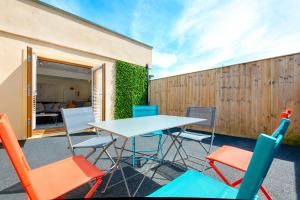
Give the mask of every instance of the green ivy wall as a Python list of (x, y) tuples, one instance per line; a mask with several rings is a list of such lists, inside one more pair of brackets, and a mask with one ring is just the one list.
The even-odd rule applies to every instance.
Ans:
[(127, 118), (131, 117), (131, 111), (132, 105), (147, 105), (147, 72), (146, 68), (138, 65), (132, 64), (122, 61), (116, 61), (116, 90), (115, 107), (115, 111), (114, 115), (115, 119)]

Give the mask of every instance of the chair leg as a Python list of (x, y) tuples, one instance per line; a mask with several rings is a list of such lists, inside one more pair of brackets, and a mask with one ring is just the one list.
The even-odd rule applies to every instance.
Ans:
[(161, 135), (160, 138), (160, 159), (162, 159), (163, 155), (163, 135)]
[[(108, 179), (105, 185), (105, 187), (102, 192), (103, 194), (106, 191), (109, 185), (116, 170), (116, 169), (120, 169), (127, 192), (129, 197), (131, 197), (131, 195), (126, 178), (123, 171), (121, 164), (120, 164), (123, 152), (124, 152), (125, 147), (128, 140), (128, 138), (124, 138), (123, 143), (120, 149), (120, 152), (118, 152), (117, 148), (115, 144), (116, 143), (113, 143), (115, 151), (116, 157), (117, 157), (116, 162), (116, 167), (114, 167), (110, 174)], [(112, 138), (113, 138), (112, 134), (110, 134)]]
[[(131, 141), (132, 145), (132, 152), (131, 150), (132, 154), (131, 156), (132, 158), (132, 165), (133, 167), (138, 166), (139, 168), (139, 164), (141, 160), (141, 158), (137, 157), (136, 156), (136, 151), (137, 153), (136, 146), (136, 139), (134, 136)], [(157, 152), (154, 155), (162, 157), (163, 155), (163, 135), (159, 135), (158, 146), (157, 144), (157, 149), (147, 151), (150, 152)], [(147, 163), (149, 159), (145, 158), (144, 158), (146, 161), (143, 165)], [(144, 151), (139, 151), (142, 152)]]
[[(209, 148), (208, 148), (206, 156), (208, 156), (210, 153), (214, 139), (214, 133), (213, 133), (211, 138), (211, 142)], [(203, 173), (206, 169), (207, 164), (207, 160), (205, 157), (205, 160), (202, 170)]]
[(96, 148), (93, 148), (85, 157), (87, 160), (96, 150)]
[(97, 177), (96, 180), (95, 184), (94, 184), (85, 196), (84, 198), (90, 198), (95, 192), (100, 185), (102, 181), (103, 180), (99, 177)]
[(162, 149), (163, 151), (162, 146), (162, 135), (159, 135), (158, 148), (157, 154), (160, 156), (160, 160), (162, 158), (163, 154)]
[[(261, 184), (260, 189), (265, 196), (268, 200), (272, 200), (272, 197), (270, 195), (262, 185)], [(232, 187), (236, 187), (238, 185), (242, 182), (243, 178), (241, 178), (231, 184)]]
[[(178, 153), (186, 168), (188, 168), (181, 154), (179, 149), (178, 148), (176, 144), (176, 139), (174, 138), (171, 139), (174, 140), (174, 145), (177, 150)], [(175, 158), (175, 157), (174, 156), (174, 158)], [(173, 160), (173, 162), (174, 162), (174, 161)]]
[[(182, 138), (180, 142), (178, 138), (175, 142), (175, 145), (177, 141), (178, 145), (179, 143), (179, 146), (176, 152), (176, 153), (173, 158), (173, 162), (174, 162), (176, 158), (178, 153), (180, 153), (180, 150), (181, 148), (184, 153), (186, 157), (185, 159), (188, 159), (189, 157), (189, 156), (183, 146), (183, 140)], [(182, 156), (181, 156), (182, 158), (184, 157)], [(176, 145), (174, 146), (177, 147)]]
[[(65, 195), (62, 195), (56, 198), (57, 199), (65, 199)], [(29, 199), (31, 198), (27, 197), (28, 200), (31, 200)]]
[(226, 178), (224, 174), (223, 176), (223, 173), (215, 166), (214, 161), (211, 160), (209, 163), (209, 164), (220, 177), (227, 185), (231, 186), (231, 184), (227, 178)]
[(116, 141), (112, 141), (112, 142), (106, 145), (105, 147), (97, 157), (94, 162), (93, 164), (95, 165), (103, 154), (104, 153), (105, 153), (107, 149), (108, 149), (110, 145), (111, 145)]
[[(176, 145), (175, 148), (176, 146), (176, 152), (173, 158), (172, 162), (174, 162), (176, 159), (178, 152), (179, 151), (181, 146), (179, 144), (179, 150)], [(173, 136), (171, 136), (172, 141), (173, 140)], [(176, 141), (177, 142), (176, 140), (174, 143), (174, 145)]]
[(93, 163), (93, 165), (97, 165), (96, 164), (102, 155), (103, 155), (104, 151), (103, 149), (102, 151), (96, 158)]
[(179, 141), (179, 146), (180, 144), (179, 149), (181, 148), (186, 156), (186, 159), (190, 158), (189, 157), (189, 156), (186, 151), (184, 147), (183, 146), (183, 141), (184, 141), (182, 138), (180, 143)]
[[(265, 196), (268, 200), (272, 200), (272, 197), (270, 195), (262, 185), (261, 184), (260, 189)], [(236, 187), (238, 185), (242, 182), (243, 178), (241, 178), (236, 181), (232, 183), (231, 184), (232, 187)]]
[(105, 151), (104, 151), (107, 156), (111, 161), (112, 163), (109, 169), (109, 173), (116, 165), (116, 164), (112, 157), (107, 151), (106, 149)]
[(163, 146), (169, 136), (171, 135), (168, 134), (163, 134), (166, 135), (165, 139), (163, 140), (162, 144)]
[[(241, 178), (236, 181), (232, 183), (229, 182), (229, 181), (216, 166), (215, 167), (214, 161), (211, 160), (209, 163), (209, 164), (220, 177), (226, 184), (230, 186), (235, 187), (241, 183), (243, 179)], [(272, 197), (270, 195), (262, 185), (260, 188), (261, 190), (268, 200), (272, 200)]]
[[(206, 171), (207, 161), (208, 160), (205, 160), (203, 166), (202, 171), (200, 172), (205, 172)], [(207, 155), (208, 155), (208, 154), (207, 153)]]
[(114, 165), (115, 163), (115, 162), (111, 155), (109, 154), (107, 150), (104, 151), (107, 156)]
[(263, 186), (260, 187), (261, 190), (268, 200), (272, 200), (272, 198)]
[(232, 187), (236, 187), (238, 185), (242, 182), (243, 178), (241, 178), (232, 183), (231, 184)]
[(132, 140), (132, 165), (134, 168), (136, 164), (135, 159), (135, 149), (136, 151), (135, 144), (136, 144), (135, 141), (135, 137), (133, 137)]
[[(176, 147), (176, 152), (173, 158), (172, 162), (174, 162), (175, 161), (179, 151), (180, 151), (180, 149), (182, 146), (180, 142), (179, 143), (177, 139), (174, 143), (175, 145), (176, 141), (179, 145), (178, 149), (177, 146), (173, 145)], [(171, 138), (173, 140), (174, 140), (172, 135)]]

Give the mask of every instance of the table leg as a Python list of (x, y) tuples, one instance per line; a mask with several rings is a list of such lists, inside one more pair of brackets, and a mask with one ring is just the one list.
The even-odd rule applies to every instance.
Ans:
[(178, 153), (181, 148), (184, 153), (186, 157), (185, 159), (188, 159), (188, 155), (184, 148), (183, 147), (183, 139), (180, 140), (182, 141), (178, 141), (177, 139), (177, 143), (179, 144), (178, 150), (175, 155), (173, 159), (173, 163), (175, 161)]
[[(171, 144), (167, 150), (167, 151), (163, 156), (161, 159), (160, 165), (157, 166), (151, 177), (152, 180), (157, 170), (162, 163), (164, 163), (164, 160), (170, 150), (174, 144), (179, 135), (183, 132), (184, 129), (181, 129), (180, 133), (174, 138), (174, 141), (172, 138), (172, 142)], [(150, 167), (146, 170), (145, 169), (146, 173), (144, 174), (142, 175), (144, 175), (143, 178), (137, 188), (133, 195), (133, 197), (136, 195), (139, 189), (144, 181), (146, 177), (147, 172), (151, 171), (149, 170), (153, 168), (153, 166), (154, 160)]]
[[(186, 168), (188, 168), (185, 161), (180, 152), (180, 149), (177, 147), (175, 139), (174, 140), (174, 145), (176, 149), (178, 154), (179, 154), (180, 157), (183, 162), (183, 164), (184, 164)], [(174, 156), (173, 162), (175, 162), (175, 158)], [(172, 139), (173, 141), (173, 138)]]
[[(142, 185), (142, 184), (144, 181), (146, 177), (146, 175), (153, 167), (153, 166), (155, 162), (156, 164), (155, 159), (150, 159), (151, 162), (152, 160), (152, 164), (148, 164), (151, 166), (149, 167), (140, 174), (143, 174), (143, 177), (141, 181), (138, 186), (133, 195), (134, 198), (137, 193), (139, 189)], [(160, 164), (164, 163), (162, 162), (164, 161), (160, 160)], [(151, 156), (150, 157), (150, 158), (155, 156), (157, 155), (153, 155)]]
[[(174, 141), (173, 139), (171, 144), (164, 155), (162, 159), (163, 162), (165, 158), (171, 149), (177, 139), (181, 134), (185, 128), (181, 128), (180, 133), (179, 131), (179, 135), (178, 133), (174, 138)], [(157, 171), (159, 167), (160, 166), (156, 167), (156, 168), (153, 173), (151, 177), (152, 180)]]
[[(128, 186), (126, 178), (122, 167), (120, 163), (123, 152), (125, 147), (128, 140), (128, 138), (124, 138), (124, 141), (122, 145), (119, 153), (115, 144), (116, 143), (113, 143), (115, 151), (117, 158), (116, 163), (115, 161), (115, 166), (112, 170), (108, 180), (104, 189), (102, 192), (104, 193), (108, 187), (115, 172), (117, 168), (120, 168), (121, 173), (127, 190), (128, 196), (131, 197), (130, 191)], [(112, 139), (113, 139), (113, 135), (111, 134), (110, 134)]]
[(106, 145), (105, 149), (104, 147), (103, 149), (100, 153), (96, 158), (94, 162), (93, 161), (93, 165), (97, 165), (96, 164), (103, 154), (104, 153), (105, 153), (107, 149), (108, 149), (111, 144), (107, 144), (109, 145)]

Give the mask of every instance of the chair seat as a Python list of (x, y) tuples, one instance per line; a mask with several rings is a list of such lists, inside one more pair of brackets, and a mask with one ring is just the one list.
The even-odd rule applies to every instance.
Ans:
[(39, 199), (53, 199), (59, 197), (68, 192), (80, 186), (97, 177), (101, 177), (105, 175), (105, 172), (99, 169), (93, 165), (82, 156), (75, 156), (73, 157), (67, 158), (29, 171), (29, 177), (31, 181), (33, 187), (37, 192)]
[(160, 135), (164, 134), (163, 133), (162, 131), (155, 131), (157, 132), (148, 133), (140, 136), (145, 137), (152, 137)]
[[(197, 133), (186, 131), (182, 133), (178, 136), (181, 138), (197, 141), (201, 141), (208, 138), (209, 138), (213, 137), (210, 135), (199, 133)], [(174, 136), (176, 136), (181, 132), (175, 132), (171, 134)]]
[(183, 197), (206, 198), (220, 198), (235, 199), (237, 195), (238, 190), (227, 185), (219, 181), (209, 177), (197, 171), (193, 170), (189, 170), (169, 183), (148, 196), (149, 197), (179, 197), (183, 198)]
[(72, 148), (99, 148), (104, 146), (108, 143), (112, 142), (112, 140), (111, 136), (96, 136), (92, 138), (76, 144), (72, 146), (74, 147)]
[(250, 151), (249, 151), (234, 147), (225, 145), (220, 148), (212, 153), (208, 156), (206, 158), (210, 160), (219, 162), (223, 164), (234, 168), (242, 171), (246, 171), (247, 169), (253, 153)]

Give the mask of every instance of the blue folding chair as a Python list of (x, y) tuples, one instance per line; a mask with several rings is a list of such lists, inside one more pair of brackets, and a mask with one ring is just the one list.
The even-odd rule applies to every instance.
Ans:
[[(142, 160), (147, 160), (154, 159), (153, 157), (149, 158), (145, 157), (138, 157), (137, 158), (136, 153), (148, 153), (155, 152), (156, 154), (160, 154), (161, 159), (162, 157), (162, 140), (163, 132), (161, 131), (157, 131), (155, 132), (149, 133), (141, 136), (144, 137), (153, 137), (158, 136), (159, 139), (157, 149), (151, 150), (143, 150), (137, 151), (136, 148), (136, 139), (134, 136), (132, 139), (132, 165), (135, 166), (136, 166), (136, 162)], [(134, 105), (132, 108), (132, 117), (141, 117), (148, 116), (159, 115), (159, 107), (156, 105), (146, 106), (138, 105)]]
[(239, 199), (258, 199), (257, 193), (270, 167), (276, 153), (290, 124), (290, 119), (282, 119), (280, 124), (276, 131), (270, 136), (263, 134), (260, 135), (258, 139), (249, 165), (239, 190), (229, 186), (224, 183), (209, 177), (195, 170), (189, 170), (182, 175), (148, 196), (149, 197), (181, 197), (216, 198)]

